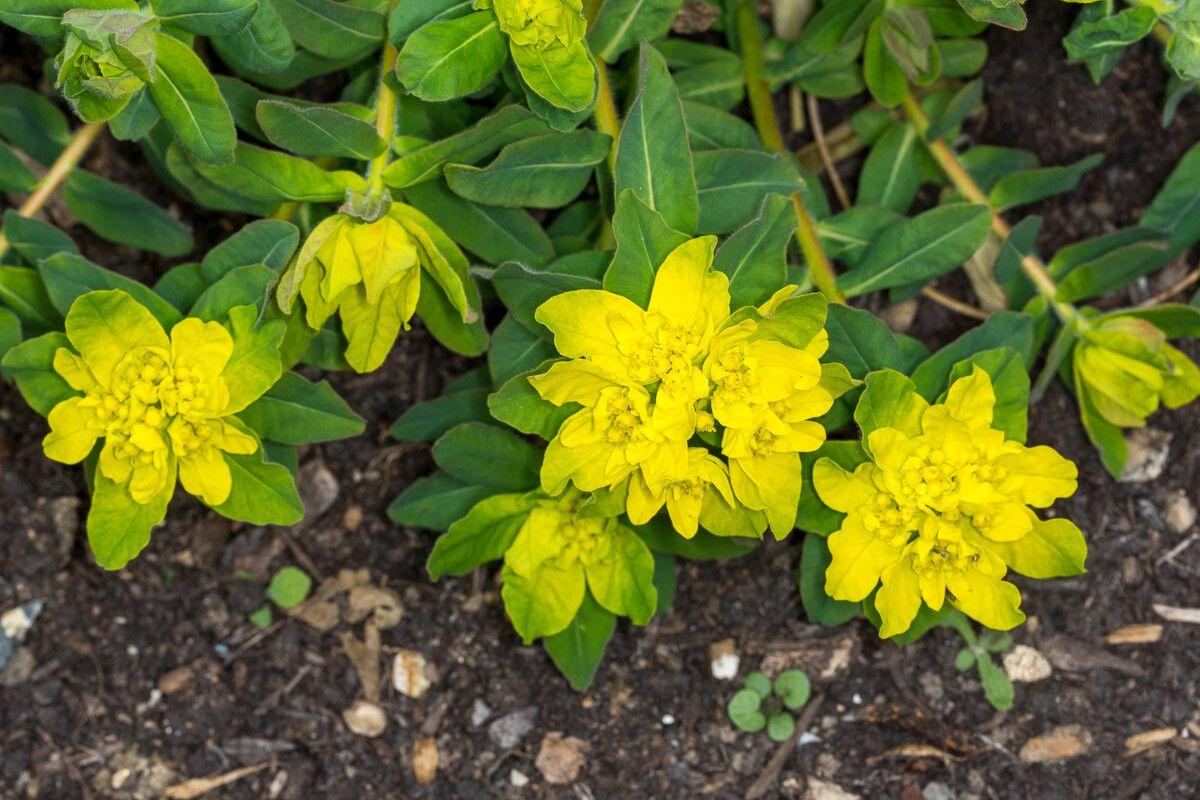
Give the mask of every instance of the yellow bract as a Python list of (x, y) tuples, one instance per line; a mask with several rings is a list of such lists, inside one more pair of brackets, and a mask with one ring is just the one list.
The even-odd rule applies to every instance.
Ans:
[(884, 427), (871, 431), (864, 442), (871, 459), (850, 472), (826, 457), (815, 463), (812, 483), (825, 505), (847, 514), (840, 529), (827, 539), (833, 559), (826, 573), (826, 591), (834, 600), (861, 601), (881, 584), (874, 602), (882, 620), (881, 635), (887, 638), (907, 631), (923, 603), (939, 611), (947, 598), (957, 608), (990, 628), (1006, 630), (1023, 622), (1018, 589), (1003, 579), (1008, 567), (1032, 577), (1054, 577), (1082, 573), (1086, 547), (1079, 529), (1067, 520), (1041, 521), (1028, 506), (1045, 507), (1074, 493), (1077, 483), (1077, 467), (1048, 446), (1025, 447), (992, 427), (995, 393), (988, 374), (976, 366), (971, 375), (953, 382), (943, 403), (928, 405), (914, 393), (904, 401), (918, 413), (906, 430)]
[(258, 440), (231, 415), (242, 408), (232, 406), (225, 371), (235, 348), (231, 334), (220, 324), (188, 317), (174, 326), (168, 336), (151, 314), (123, 291), (115, 290), (84, 294), (73, 305), (65, 320), (66, 335), (75, 349), (60, 348), (54, 356), (54, 369), (72, 388), (83, 394), (58, 403), (47, 416), (51, 430), (42, 443), (47, 457), (65, 463), (77, 463), (88, 457), (99, 439), (105, 439), (97, 463), (102, 476), (125, 487), (134, 501), (142, 505), (172, 488), (175, 466), (185, 488), (211, 505), (219, 505), (229, 497), (232, 476), (221, 453), (249, 454), (258, 450)]
[(540, 49), (560, 46), (569, 47), (583, 39), (585, 28), (582, 0), (495, 0), (492, 4), (502, 31), (518, 46), (530, 46)]
[[(689, 240), (669, 254), (657, 272), (647, 309), (622, 296), (602, 290), (580, 290), (557, 295), (540, 305), (535, 317), (553, 333), (557, 351), (568, 358), (529, 380), (542, 397), (553, 404), (577, 403), (584, 407), (569, 418), (548, 446), (542, 470), (543, 490), (556, 495), (570, 482), (583, 492), (611, 488), (626, 498), (626, 511), (635, 524), (646, 522), (665, 505), (676, 531), (690, 538), (701, 527), (726, 535), (758, 536), (768, 524), (779, 538), (786, 535), (794, 525), (801, 484), (799, 453), (818, 449), (826, 437), (822, 427), (811, 420), (829, 411), (834, 399), (819, 361), (828, 340), (813, 327), (801, 348), (767, 324), (795, 289), (790, 286), (760, 309), (744, 309), (731, 317), (727, 276), (713, 269), (715, 237)], [(724, 460), (691, 443), (698, 434), (702, 443), (720, 447)]]

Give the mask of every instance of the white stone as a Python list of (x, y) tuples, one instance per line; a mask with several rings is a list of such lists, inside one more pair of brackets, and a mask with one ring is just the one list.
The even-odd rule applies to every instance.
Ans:
[(509, 780), (512, 785), (517, 788), (523, 788), (529, 784), (529, 778), (520, 770), (513, 768), (510, 773)]
[(1026, 645), (1017, 645), (1004, 655), (1003, 661), (1006, 673), (1011, 681), (1031, 683), (1043, 680), (1051, 676), (1052, 670), (1050, 663), (1038, 650)]
[(393, 667), (393, 684), (395, 689), (403, 695), (412, 698), (420, 698), (432, 686), (428, 676), (427, 663), (423, 655), (419, 652), (407, 650), (401, 650), (394, 656)]
[(718, 680), (733, 680), (737, 676), (740, 666), (740, 657), (736, 651), (736, 647), (732, 638), (712, 644), (709, 649), (711, 671), (714, 678)]

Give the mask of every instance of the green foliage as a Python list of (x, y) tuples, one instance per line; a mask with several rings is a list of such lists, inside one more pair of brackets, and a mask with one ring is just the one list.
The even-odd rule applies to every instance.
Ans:
[(798, 711), (807, 703), (811, 694), (811, 686), (807, 676), (802, 670), (794, 669), (781, 672), (773, 682), (760, 672), (749, 673), (744, 682), (744, 688), (735, 693), (727, 703), (727, 714), (735, 726), (746, 733), (757, 733), (765, 729), (770, 739), (776, 742), (783, 742), (791, 738), (796, 728), (795, 719), (790, 712)]

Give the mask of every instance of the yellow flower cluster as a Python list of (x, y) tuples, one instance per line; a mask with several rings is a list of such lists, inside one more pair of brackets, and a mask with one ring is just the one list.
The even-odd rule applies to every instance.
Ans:
[(826, 457), (815, 463), (812, 480), (823, 503), (847, 514), (840, 529), (828, 538), (832, 561), (826, 573), (826, 594), (838, 600), (862, 601), (881, 584), (873, 602), (882, 620), (881, 636), (890, 637), (907, 631), (923, 603), (938, 611), (946, 601), (991, 629), (1007, 630), (1023, 622), (1018, 588), (1003, 580), (1008, 568), (1034, 578), (1056, 577), (1081, 573), (1087, 549), (1079, 529), (1066, 519), (1040, 520), (1028, 506), (1043, 508), (1074, 493), (1077, 483), (1077, 467), (1048, 446), (1025, 447), (991, 426), (996, 398), (989, 374), (975, 366), (973, 373), (952, 383), (944, 402), (930, 406), (914, 392), (894, 402), (907, 413), (897, 414), (892, 426), (869, 431), (864, 443), (870, 458), (851, 473)]
[(495, 0), (493, 5), (500, 28), (515, 45), (543, 50), (554, 47), (570, 47), (583, 39), (586, 25), (583, 15), (582, 0)]
[(819, 321), (804, 329), (774, 323), (800, 307), (811, 310), (813, 297), (790, 298), (795, 287), (788, 287), (759, 309), (743, 309), (731, 316), (727, 276), (713, 269), (715, 237), (690, 240), (673, 251), (658, 269), (647, 309), (618, 294), (600, 290), (571, 291), (551, 298), (538, 307), (535, 318), (553, 333), (557, 351), (567, 357), (530, 381), (542, 398), (556, 405), (576, 403), (583, 407), (567, 419), (547, 449), (541, 473), (543, 491), (556, 496), (569, 482), (583, 492), (612, 491), (623, 503), (631, 522), (642, 525), (665, 506), (676, 531), (688, 538), (701, 527), (720, 535), (759, 536), (768, 525), (781, 538), (793, 529), (801, 485), (799, 453), (818, 449), (826, 433), (813, 419), (829, 411), (835, 398), (819, 359), (829, 344)]
[(59, 402), (47, 416), (51, 429), (43, 443), (47, 457), (65, 463), (79, 463), (91, 453), (98, 439), (105, 439), (98, 459), (98, 469), (105, 478), (125, 487), (133, 501), (144, 505), (174, 486), (176, 470), (185, 488), (211, 505), (220, 505), (230, 496), (231, 473), (220, 452), (247, 454), (257, 451), (259, 441), (231, 415), (249, 401), (236, 403), (222, 374), (234, 351), (234, 341), (222, 325), (188, 317), (174, 326), (169, 337), (152, 315), (123, 291), (115, 290), (87, 293), (75, 302), (66, 318), (65, 333), (75, 349), (58, 348), (52, 366), (71, 388), (83, 394)]

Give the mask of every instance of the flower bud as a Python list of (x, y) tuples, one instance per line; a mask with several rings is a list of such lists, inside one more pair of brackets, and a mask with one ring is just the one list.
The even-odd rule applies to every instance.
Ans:
[(1182, 352), (1168, 344), (1164, 333), (1148, 321), (1132, 316), (1113, 316), (1105, 318), (1082, 334), (1073, 354), (1073, 365), (1076, 387), (1101, 417), (1118, 427), (1140, 427), (1162, 405), (1175, 409), (1200, 397), (1200, 369)]
[(62, 19), (66, 35), (64, 45), (55, 62), (57, 72), (56, 85), (81, 118), (89, 122), (99, 122), (112, 118), (125, 106), (133, 95), (153, 80), (155, 60), (155, 37), (159, 22), (154, 18), (137, 12), (125, 11), (97, 11), (76, 9), (68, 12)]
[(545, 49), (558, 46), (569, 47), (583, 39), (586, 25), (582, 12), (582, 0), (495, 0), (494, 9), (501, 29), (515, 45)]

